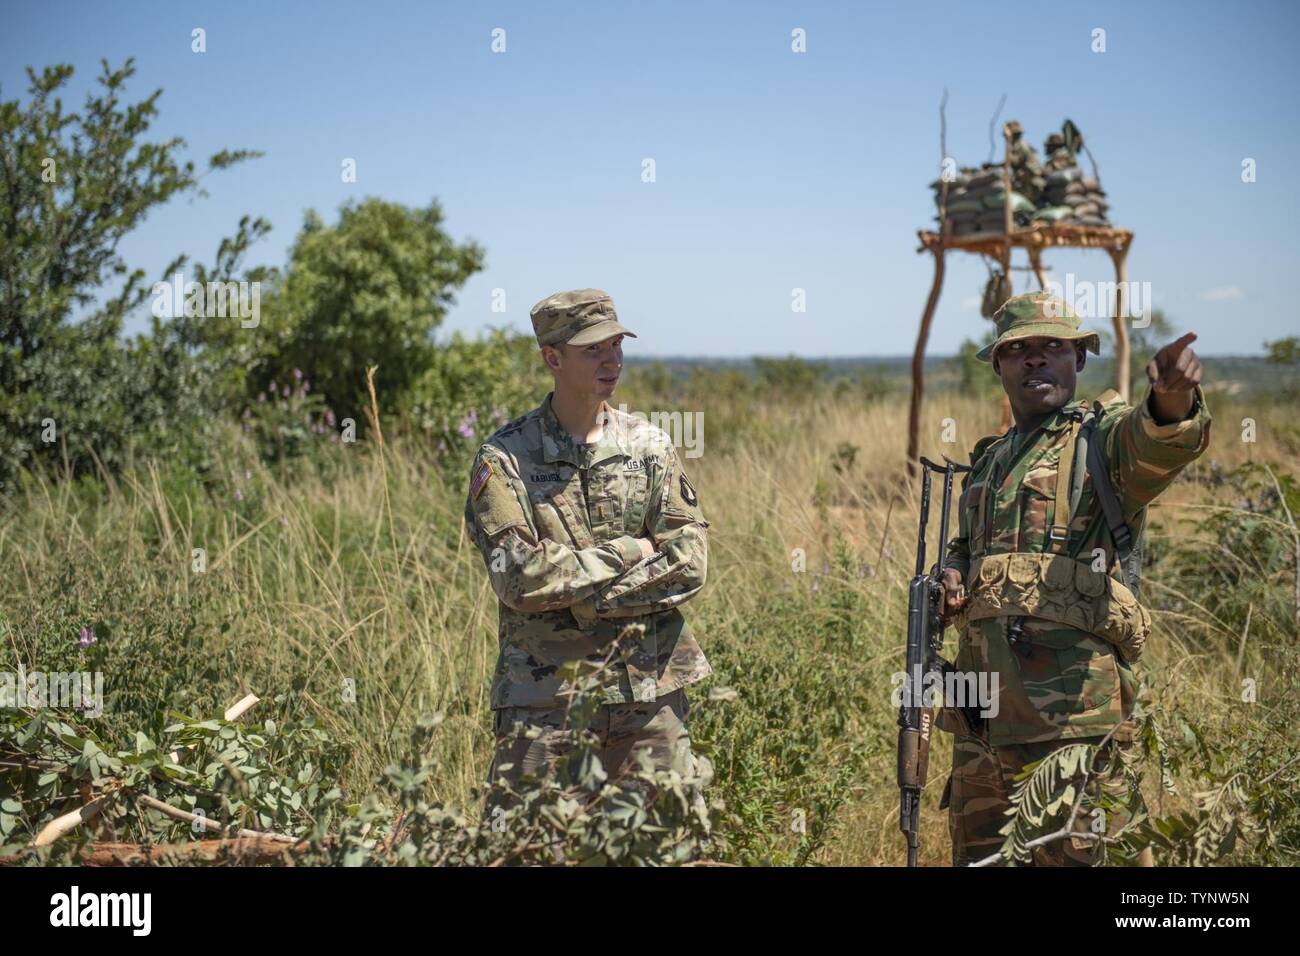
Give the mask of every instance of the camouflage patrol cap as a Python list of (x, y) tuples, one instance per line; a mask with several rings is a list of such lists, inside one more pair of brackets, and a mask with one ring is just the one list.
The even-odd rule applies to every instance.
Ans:
[(553, 294), (534, 305), (530, 312), (532, 322), (539, 346), (567, 344), (576, 345), (589, 345), (617, 335), (636, 336), (618, 322), (613, 301), (606, 292), (596, 289), (583, 289)]
[(1005, 343), (1014, 340), (1042, 336), (1082, 342), (1087, 350), (1099, 355), (1100, 338), (1096, 332), (1080, 329), (1080, 318), (1063, 299), (1044, 292), (1034, 292), (1011, 297), (992, 315), (998, 335), (995, 341), (978, 352), (977, 359), (990, 362), (996, 350)]

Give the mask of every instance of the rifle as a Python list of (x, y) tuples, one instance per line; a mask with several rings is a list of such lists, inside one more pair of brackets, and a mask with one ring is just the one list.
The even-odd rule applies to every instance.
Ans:
[[(906, 669), (899, 719), (897, 778), (900, 791), (900, 828), (907, 840), (907, 866), (917, 866), (920, 798), (926, 782), (933, 707), (924, 704), (924, 683), (926, 675), (936, 673), (940, 677), (956, 668), (941, 657), (944, 623), (942, 618), (944, 591), (941, 578), (947, 550), (948, 522), (955, 473), (971, 472), (971, 468), (957, 464), (944, 456), (945, 465), (940, 466), (922, 457), (922, 490), (915, 574), (909, 586), (909, 600)], [(938, 561), (928, 574), (925, 570), (926, 542), (931, 490), (931, 471), (944, 474)]]

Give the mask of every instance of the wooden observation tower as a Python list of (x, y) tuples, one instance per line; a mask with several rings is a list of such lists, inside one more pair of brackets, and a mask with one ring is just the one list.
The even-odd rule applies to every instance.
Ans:
[(1124, 320), (1126, 305), (1124, 298), (1127, 282), (1126, 258), (1133, 239), (1132, 231), (1113, 227), (1049, 222), (1036, 222), (1024, 227), (1016, 227), (1013, 217), (1011, 155), (1012, 132), (1009, 125), (1003, 126), (1006, 149), (1002, 166), (1002, 187), (1005, 196), (1003, 232), (980, 232), (957, 236), (952, 235), (952, 225), (946, 214), (947, 183), (943, 182), (940, 209), (941, 232), (919, 230), (920, 252), (928, 251), (934, 256), (934, 277), (921, 319), (912, 364), (912, 384), (907, 451), (909, 466), (918, 458), (918, 429), (924, 387), (923, 363), (931, 322), (942, 290), (946, 255), (950, 250), (977, 254), (999, 260), (1010, 290), (1011, 251), (1023, 247), (1041, 289), (1047, 289), (1042, 263), (1042, 251), (1047, 248), (1063, 247), (1104, 249), (1109, 255), (1115, 267), (1117, 288), (1112, 316), (1116, 346), (1116, 390), (1128, 402), (1129, 341)]

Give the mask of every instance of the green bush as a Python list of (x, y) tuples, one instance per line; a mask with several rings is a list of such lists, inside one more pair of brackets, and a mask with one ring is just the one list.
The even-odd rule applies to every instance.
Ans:
[(475, 340), (457, 334), (430, 355), (431, 363), (411, 388), (403, 414), (410, 426), (435, 440), (438, 451), (450, 461), (464, 464), (482, 442), (501, 425), (536, 406), (552, 387), (551, 378), (540, 358), (534, 337), (495, 329)]
[(337, 226), (328, 226), (311, 210), (291, 251), (283, 281), (264, 304), (261, 331), (268, 338), (260, 365), (250, 377), (250, 394), (267, 390), (272, 381), (283, 383), (298, 368), (314, 383), (317, 391), (338, 416), (362, 421), (369, 404), (365, 369), (377, 365), (377, 398), (382, 412), (400, 407), (415, 384), (435, 366), (439, 351), (432, 338), (462, 284), (483, 266), (483, 250), (472, 242), (457, 245), (442, 229), (443, 212), (437, 200), (418, 210), (373, 198), (343, 205)]
[[(597, 754), (597, 736), (587, 731), (599, 705), (593, 676), (579, 677), (567, 727), (572, 747), (569, 757), (535, 777), (525, 775), (517, 790), (499, 780), (488, 794), (492, 812), (480, 821), (476, 807), (467, 813), (434, 800), (430, 794), (440, 770), (432, 742), (443, 715), (425, 715), (415, 722), (407, 752), (384, 770), (371, 793), (354, 799), (339, 786), (339, 769), (346, 755), (312, 719), (232, 722), (171, 713), (168, 725), (151, 734), (136, 733), (125, 746), (111, 744), (78, 722), (75, 713), (5, 709), (0, 717), (0, 850), (28, 864), (70, 864), (92, 834), (84, 826), (52, 847), (36, 850), (26, 844), (90, 786), (102, 793), (102, 818), (132, 843), (185, 844), (201, 832), (190, 823), (159, 811), (154, 800), (217, 824), (207, 836), (232, 836), (241, 827), (298, 838), (293, 856), (299, 865), (665, 865), (692, 862), (722, 848), (722, 806), (703, 797), (710, 773), (702, 762), (681, 772), (638, 767), (626, 782), (611, 784)], [(156, 863), (176, 862), (167, 851), (155, 856)], [(278, 695), (271, 706), (283, 707), (286, 695)]]
[(793, 355), (782, 358), (754, 357), (753, 362), (759, 379), (766, 388), (791, 395), (811, 393), (825, 378), (828, 367), (823, 363), (811, 362)]
[[(146, 141), (161, 90), (134, 104), (123, 104), (126, 81), (135, 73), (132, 59), (115, 71), (104, 62), (98, 89), (87, 94), (81, 111), (65, 114), (60, 91), (74, 74), (71, 65), (52, 66), (39, 73), (29, 68), (29, 101), (0, 101), (0, 150), (5, 156), (6, 188), (0, 190), (0, 232), (6, 236), (6, 269), (0, 272), (0, 495), (11, 492), (21, 469), (41, 464), (74, 474), (116, 470), (137, 442), (149, 442), (158, 453), (168, 453), (163, 432), (182, 433), (194, 425), (196, 387), (185, 352), (141, 339), (129, 344), (119, 341), (124, 318), (144, 303), (150, 291), (142, 269), (130, 270), (117, 251), (122, 238), (136, 228), (151, 210), (178, 195), (202, 192), (194, 163), (179, 159), (184, 140)], [(258, 155), (250, 151), (222, 151), (208, 159), (208, 173)], [(183, 255), (163, 271), (167, 278), (186, 261)]]

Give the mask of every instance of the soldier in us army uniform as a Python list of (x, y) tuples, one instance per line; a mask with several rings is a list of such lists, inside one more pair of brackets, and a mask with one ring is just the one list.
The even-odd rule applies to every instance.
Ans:
[(590, 729), (598, 735), (602, 766), (612, 781), (634, 773), (640, 751), (654, 768), (711, 773), (706, 759), (689, 751), (686, 686), (708, 677), (712, 671), (680, 608), (701, 590), (706, 580), (708, 522), (668, 435), (647, 421), (609, 406), (621, 372), (623, 339), (635, 335), (619, 323), (611, 298), (599, 289), (585, 289), (551, 295), (532, 308), (531, 319), (542, 357), (554, 377), (554, 389), (538, 408), (502, 427), (481, 446), (473, 463), (465, 515), (499, 602), (499, 655), (490, 692), (497, 744), (488, 780), (515, 786), (523, 775), (538, 775), (567, 751), (570, 682), (560, 669), (571, 662), (605, 663), (600, 690), (602, 702)]
[[(999, 850), (1013, 778), (1024, 765), (1070, 743), (1098, 743), (1112, 734), (1098, 764), (1102, 767), (1132, 740), (1136, 665), (1150, 630), (1150, 616), (1135, 594), (1145, 508), (1208, 446), (1210, 418), (1200, 384), (1203, 371), (1188, 334), (1159, 350), (1146, 368), (1151, 387), (1135, 407), (1110, 390), (1092, 406), (1074, 399), (1077, 373), (1084, 368), (1087, 351), (1099, 352), (1099, 336), (1079, 328), (1079, 319), (1062, 299), (1038, 293), (1011, 297), (995, 315), (997, 339), (977, 356), (991, 363), (1009, 397), (1015, 424), (1006, 434), (983, 439), (975, 446), (959, 503), (959, 530), (944, 571), (945, 610), (960, 632), (957, 668), (966, 673), (996, 673), (1000, 689), (995, 714), (973, 726), (959, 708), (942, 709), (938, 726), (955, 733), (953, 770), (940, 805), (948, 807), (954, 866), (967, 864)], [(1098, 842), (1072, 837), (1033, 850), (1036, 865), (1088, 865), (1099, 860)]]

